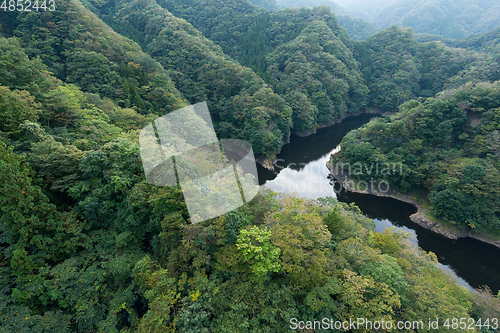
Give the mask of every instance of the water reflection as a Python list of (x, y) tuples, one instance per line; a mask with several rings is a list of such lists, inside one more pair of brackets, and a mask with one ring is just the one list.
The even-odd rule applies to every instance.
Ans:
[(302, 167), (300, 171), (293, 169), (293, 167), (288, 167), (281, 170), (274, 180), (265, 182), (267, 187), (286, 194), (297, 193), (304, 197), (315, 199), (322, 197), (334, 195), (332, 188), (328, 181), (324, 181), (329, 173), (325, 166), (329, 155), (321, 158), (315, 161), (313, 161)]
[[(376, 221), (376, 230), (380, 232), (389, 227), (396, 226), (411, 234), (411, 241), (425, 250), (434, 252), (438, 257), (439, 265), (442, 269), (451, 273), (456, 278), (458, 283), (471, 289), (486, 285), (496, 294), (500, 288), (500, 249), (469, 238), (454, 241), (443, 237), (421, 227), (412, 222), (408, 217), (417, 210), (412, 205), (389, 198), (384, 198), (342, 191), (337, 197), (340, 202), (355, 202), (364, 214)], [(345, 134), (369, 121), (374, 115), (364, 115), (351, 117), (332, 127), (318, 130), (317, 134), (304, 138), (292, 136), (290, 144), (284, 146), (281, 153), (277, 155), (278, 161), (275, 171), (270, 171), (258, 166), (259, 178), (260, 183), (273, 190), (288, 194), (295, 192), (301, 196), (313, 199), (328, 196), (336, 196), (331, 185), (326, 164), (332, 151), (336, 148)]]

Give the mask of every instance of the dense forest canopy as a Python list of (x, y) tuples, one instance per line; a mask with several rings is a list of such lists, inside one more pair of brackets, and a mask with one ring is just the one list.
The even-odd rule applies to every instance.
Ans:
[[(400, 113), (374, 121), (344, 138), (342, 159), (402, 162), (405, 173), (390, 182), (403, 191), (426, 190), (437, 216), (458, 225), (498, 232), (498, 167), (500, 89), (498, 55), (487, 54), (496, 38), (493, 32), (482, 40), (467, 40), (463, 46), (435, 42), (418, 43), (411, 28), (389, 27), (360, 42), (352, 40), (327, 6), (267, 11), (244, 0), (132, 1), (60, 0), (55, 11), (0, 12), (0, 332), (289, 332), (291, 318), (313, 321), (364, 318), (394, 322), (426, 320), (430, 318), (498, 319), (500, 303), (487, 289), (471, 294), (438, 268), (436, 256), (413, 245), (402, 230), (375, 231), (374, 223), (354, 205), (341, 203), (332, 197), (309, 200), (263, 189), (255, 199), (235, 211), (201, 223), (192, 223), (180, 187), (155, 187), (146, 181), (140, 155), (139, 132), (157, 118), (192, 103), (207, 101), (218, 137), (249, 140), (256, 154), (272, 159), (294, 132), (310, 131), (372, 106)], [(258, 3), (275, 10), (271, 0)], [(493, 328), (484, 326), (476, 331), (493, 332)]]

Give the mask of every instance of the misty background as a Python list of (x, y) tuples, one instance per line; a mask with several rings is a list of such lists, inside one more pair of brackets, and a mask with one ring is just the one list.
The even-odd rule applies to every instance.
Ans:
[(275, 10), (280, 8), (329, 6), (336, 15), (341, 25), (345, 27), (351, 38), (359, 40), (367, 38), (376, 32), (393, 25), (399, 25), (413, 28), (415, 33), (427, 35), (425, 38), (429, 39), (429, 35), (438, 36), (453, 39), (463, 39), (475, 35), (486, 33), (500, 26), (500, 0), (334, 0), (250, 0), (255, 4), (270, 9)]

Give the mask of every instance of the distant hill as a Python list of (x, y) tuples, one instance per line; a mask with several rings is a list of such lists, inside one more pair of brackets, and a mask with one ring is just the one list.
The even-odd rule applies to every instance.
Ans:
[(333, 12), (334, 12), (338, 15), (347, 15), (356, 18), (360, 18), (369, 21), (376, 17), (379, 12), (386, 7), (396, 2), (398, 0), (338, 0), (334, 1), (330, 0), (277, 0), (278, 5), (285, 8), (296, 7), (316, 7), (322, 5), (327, 5), (331, 7)]
[[(412, 28), (418, 34), (424, 34), (419, 36), (419, 40), (443, 40), (439, 36), (456, 39), (463, 39), (475, 35), (487, 33), (500, 26), (500, 0), (375, 0), (371, 1), (365, 0), (276, 0), (278, 5), (285, 8), (298, 7), (317, 7), (321, 5), (328, 5), (337, 16), (341, 25), (345, 27), (350, 37), (356, 40), (366, 39), (374, 33), (392, 25), (399, 25)], [(251, 0), (255, 3), (265, 0)], [(473, 43), (481, 42), (477, 40)]]
[(371, 23), (361, 18), (354, 18), (350, 16), (344, 15), (346, 16), (338, 16), (337, 18), (340, 25), (345, 28), (349, 37), (355, 40), (362, 40), (366, 39), (372, 35), (377, 31)]
[(278, 5), (285, 8), (302, 7), (312, 7), (310, 8), (318, 7), (322, 5), (328, 5), (336, 15), (348, 15), (348, 13), (340, 6), (335, 2), (330, 0), (277, 0)]
[(372, 24), (365, 20), (358, 17), (367, 17), (367, 15), (356, 15), (357, 11), (346, 11), (343, 7), (339, 6), (336, 2), (328, 0), (276, 0), (281, 7), (289, 8), (296, 7), (318, 7), (322, 5), (328, 5), (336, 15), (340, 25), (345, 28), (350, 38), (357, 40), (362, 40), (367, 38), (376, 32), (376, 31)]
[(454, 41), (453, 45), (462, 48), (471, 49), (477, 51), (500, 55), (500, 27), (481, 35), (472, 36), (464, 40)]
[(406, 27), (412, 27), (415, 32), (440, 35), (450, 38), (464, 38), (474, 34), (481, 34), (500, 26), (500, 0), (429, 0), (400, 0), (384, 9), (371, 21), (378, 30), (394, 24), (400, 24)]
[(257, 6), (270, 10), (274, 11), (279, 9), (279, 5), (277, 4), (276, 0), (249, 0), (249, 2)]
[(397, 2), (397, 0), (336, 0), (336, 3), (344, 9), (347, 13), (349, 15), (353, 17), (359, 17), (364, 19), (370, 21), (376, 17), (384, 8)]

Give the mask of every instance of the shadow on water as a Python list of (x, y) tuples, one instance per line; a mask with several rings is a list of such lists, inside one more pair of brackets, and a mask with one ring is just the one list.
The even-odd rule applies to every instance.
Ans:
[[(376, 230), (380, 232), (389, 227), (396, 226), (416, 236), (411, 240), (426, 251), (432, 251), (438, 256), (440, 267), (452, 273), (460, 284), (470, 289), (488, 285), (495, 295), (500, 288), (500, 249), (473, 239), (467, 238), (456, 240), (451, 240), (430, 231), (412, 222), (408, 217), (416, 211), (415, 206), (389, 198), (385, 198), (342, 191), (337, 197), (339, 201), (350, 203), (354, 201), (364, 214), (376, 221)], [(269, 188), (287, 193), (296, 192), (303, 197), (314, 198), (327, 195), (336, 196), (328, 178), (328, 171), (325, 165), (331, 151), (335, 149), (342, 139), (350, 130), (358, 128), (371, 119), (375, 115), (366, 114), (347, 118), (341, 123), (328, 128), (319, 129), (317, 134), (307, 137), (292, 136), (290, 144), (285, 145), (277, 158), (276, 171), (270, 171), (258, 166), (260, 184), (264, 184)], [(305, 184), (310, 185), (304, 190), (297, 190), (299, 184)], [(286, 186), (291, 189), (282, 191)]]
[(383, 231), (386, 227), (395, 226), (415, 233), (417, 237), (413, 241), (426, 251), (431, 251), (436, 254), (441, 264), (446, 266), (473, 288), (478, 288), (487, 284), (495, 294), (500, 290), (500, 249), (485, 243), (469, 238), (464, 238), (456, 240), (452, 240), (430, 231), (411, 221), (409, 216), (417, 211), (413, 205), (390, 198), (379, 197), (343, 191), (337, 195), (337, 200), (348, 203), (354, 202), (365, 215), (375, 220), (377, 224), (377, 231)]

